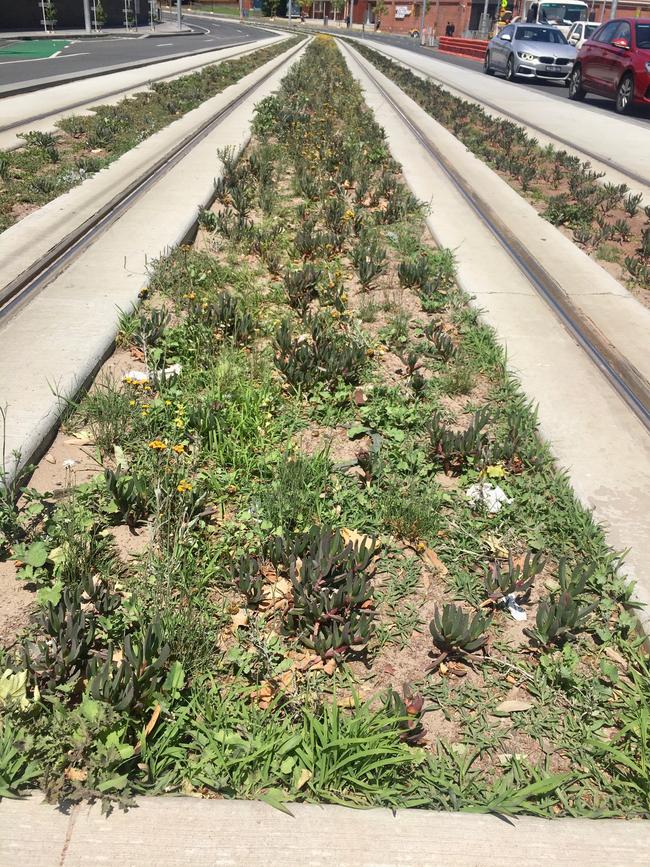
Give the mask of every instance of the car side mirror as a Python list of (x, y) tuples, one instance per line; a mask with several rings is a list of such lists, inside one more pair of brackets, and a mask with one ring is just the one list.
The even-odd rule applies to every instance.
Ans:
[(506, 41), (510, 42), (512, 38), (510, 34), (502, 34), (500, 38), (504, 41)]
[(615, 47), (623, 49), (629, 49), (630, 47), (628, 41), (624, 38), (616, 38), (611, 44)]

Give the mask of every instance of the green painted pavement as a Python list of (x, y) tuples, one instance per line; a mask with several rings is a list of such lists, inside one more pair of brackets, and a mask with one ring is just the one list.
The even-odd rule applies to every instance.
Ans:
[(0, 47), (0, 57), (9, 56), (24, 59), (31, 59), (46, 58), (51, 56), (69, 45), (71, 41), (65, 40), (42, 40), (27, 40), (14, 43)]

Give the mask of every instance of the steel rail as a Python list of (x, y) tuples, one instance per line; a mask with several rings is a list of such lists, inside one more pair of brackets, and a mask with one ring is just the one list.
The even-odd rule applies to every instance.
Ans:
[(346, 51), (353, 51), (356, 60), (392, 109), (435, 163), (439, 166), (457, 191), (470, 206), (476, 215), (496, 239), (520, 271), (552, 309), (569, 333), (584, 350), (611, 385), (632, 410), (645, 427), (650, 431), (650, 385), (637, 368), (631, 364), (583, 312), (576, 307), (558, 283), (517, 237), (495, 211), (477, 192), (416, 123), (385, 89), (371, 64), (346, 44)]
[(115, 196), (99, 208), (95, 214), (84, 221), (14, 279), (0, 289), (0, 322), (12, 311), (58, 275), (70, 262), (84, 251), (162, 177), (229, 116), (232, 112), (304, 47), (302, 41), (289, 53), (282, 54), (278, 60), (262, 77), (251, 84), (214, 115), (185, 137)]
[(375, 50), (394, 63), (404, 66), (424, 75), (438, 86), (452, 93), (457, 92), (479, 106), (485, 106), (521, 125), (537, 132), (582, 155), (591, 161), (596, 161), (634, 182), (650, 188), (650, 179), (634, 172), (605, 156), (597, 154), (547, 129), (521, 117), (504, 107), (482, 97), (478, 97), (456, 84), (450, 84), (438, 78), (430, 72), (413, 62), (397, 58), (385, 52), (374, 41), (371, 50)]

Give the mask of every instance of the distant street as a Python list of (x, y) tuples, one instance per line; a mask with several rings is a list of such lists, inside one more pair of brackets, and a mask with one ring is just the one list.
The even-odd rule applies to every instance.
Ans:
[(243, 26), (237, 21), (210, 20), (202, 18), (200, 22), (186, 20), (186, 26), (193, 26), (194, 33), (181, 36), (165, 33), (147, 38), (119, 37), (91, 38), (74, 40), (54, 58), (18, 60), (0, 56), (0, 86), (18, 83), (134, 62), (161, 59), (219, 48), (226, 45), (253, 42), (267, 35), (272, 35), (270, 31)]

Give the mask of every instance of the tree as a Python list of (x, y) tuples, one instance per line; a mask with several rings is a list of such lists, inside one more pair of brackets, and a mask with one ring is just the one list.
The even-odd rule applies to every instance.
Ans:
[(374, 7), (375, 24), (376, 28), (378, 28), (382, 18), (385, 16), (388, 10), (387, 3), (383, 0), (377, 0)]
[(273, 19), (276, 16), (279, 3), (279, 0), (268, 0), (267, 4), (270, 12), (270, 15)]
[(57, 15), (57, 10), (53, 0), (44, 0), (42, 6), (44, 22), (46, 29), (54, 30), (58, 20)]
[(337, 17), (337, 13), (341, 12), (345, 4), (346, 0), (331, 0), (331, 4), (334, 11), (334, 20), (336, 23)]

